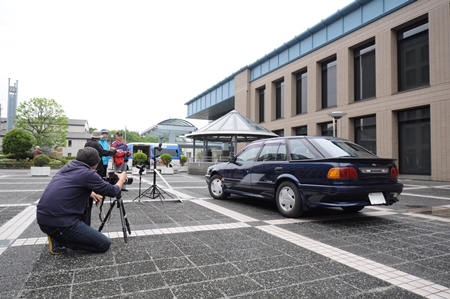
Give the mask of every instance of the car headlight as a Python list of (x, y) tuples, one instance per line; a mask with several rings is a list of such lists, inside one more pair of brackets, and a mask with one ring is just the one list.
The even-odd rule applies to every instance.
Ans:
[(208, 166), (207, 173), (208, 174), (210, 174), (213, 168), (211, 165), (209, 168)]

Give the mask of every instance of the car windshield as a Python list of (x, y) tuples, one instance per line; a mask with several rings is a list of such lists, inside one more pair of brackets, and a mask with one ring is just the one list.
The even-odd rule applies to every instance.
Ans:
[(318, 139), (309, 139), (319, 150), (322, 153), (327, 157), (351, 157), (370, 158), (377, 157), (376, 155), (356, 144), (348, 141), (342, 140), (338, 140), (322, 139), (316, 138)]

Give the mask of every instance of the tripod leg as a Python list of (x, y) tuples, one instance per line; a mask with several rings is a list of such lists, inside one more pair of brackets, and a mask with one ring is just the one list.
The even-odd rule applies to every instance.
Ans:
[(123, 235), (124, 239), (124, 242), (127, 243), (128, 239), (127, 234), (126, 223), (125, 218), (127, 216), (123, 214), (125, 214), (124, 212), (123, 203), (120, 199), (120, 201), (118, 201), (118, 207), (119, 209), (122, 226)]
[(114, 207), (117, 201), (117, 200), (118, 199), (114, 200), (110, 207), (101, 224), (98, 230), (100, 232), (101, 232), (105, 224), (109, 218), (110, 215), (113, 207)]

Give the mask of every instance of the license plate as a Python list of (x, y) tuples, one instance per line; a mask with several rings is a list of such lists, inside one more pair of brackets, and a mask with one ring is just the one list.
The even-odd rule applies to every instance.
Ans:
[(369, 193), (369, 199), (371, 204), (374, 205), (386, 204), (386, 201), (384, 197), (383, 193), (379, 192), (377, 193)]

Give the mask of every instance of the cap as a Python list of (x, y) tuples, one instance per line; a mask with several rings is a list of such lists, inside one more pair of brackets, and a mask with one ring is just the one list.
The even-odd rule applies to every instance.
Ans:
[(119, 132), (116, 133), (116, 136), (123, 136), (123, 133), (119, 131)]
[(93, 130), (91, 137), (94, 138), (100, 138), (102, 137), (102, 133), (100, 131), (96, 130), (94, 132)]
[(96, 149), (95, 149), (91, 147), (86, 147), (79, 150), (76, 157), (76, 160), (83, 162), (89, 165), (89, 166), (93, 166), (100, 162), (100, 157)]
[(101, 134), (108, 134), (109, 133), (107, 129), (102, 129), (101, 132)]

